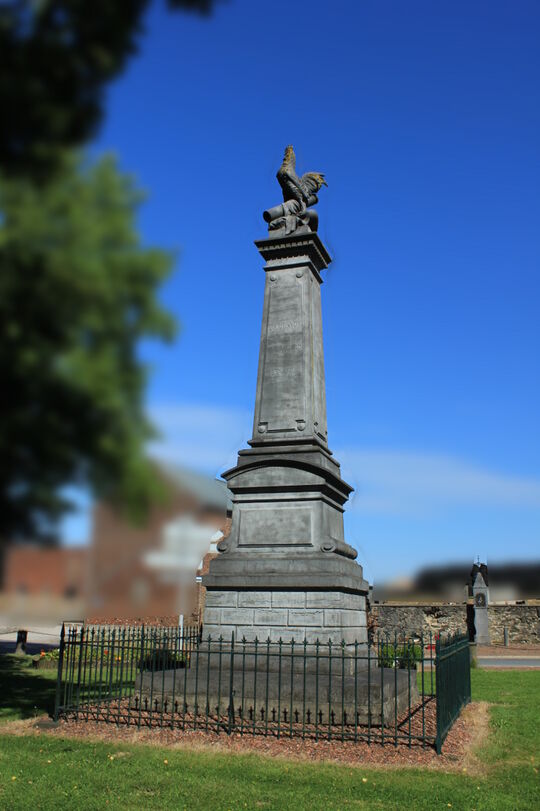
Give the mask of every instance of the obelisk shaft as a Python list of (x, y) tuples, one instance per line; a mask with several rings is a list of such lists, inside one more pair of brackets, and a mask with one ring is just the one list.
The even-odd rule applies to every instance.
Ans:
[(327, 431), (320, 284), (320, 274), (310, 269), (307, 242), (305, 248), (307, 255), (270, 260), (267, 264), (262, 328), (252, 442), (281, 440), (294, 442), (300, 437), (305, 441), (310, 438), (327, 444)]

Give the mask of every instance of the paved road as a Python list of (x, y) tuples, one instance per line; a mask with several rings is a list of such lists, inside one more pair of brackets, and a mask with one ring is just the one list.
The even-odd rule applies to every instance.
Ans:
[(477, 660), (479, 666), (485, 668), (536, 668), (540, 669), (540, 657), (505, 657), (495, 656), (485, 657), (479, 656)]

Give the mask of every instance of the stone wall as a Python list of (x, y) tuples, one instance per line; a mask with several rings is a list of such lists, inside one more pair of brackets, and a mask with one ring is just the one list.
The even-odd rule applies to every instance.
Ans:
[[(368, 624), (374, 627), (375, 632), (392, 635), (396, 633), (410, 635), (467, 632), (467, 604), (433, 604), (429, 605), (385, 603), (371, 605), (368, 616)], [(540, 644), (540, 606), (532, 605), (504, 605), (490, 604), (488, 610), (490, 639), (492, 644), (504, 644), (504, 627), (508, 629), (508, 644)]]
[(490, 639), (492, 644), (504, 644), (504, 627), (508, 629), (509, 644), (540, 644), (540, 605), (490, 605), (488, 610)]
[(394, 633), (418, 636), (422, 634), (426, 636), (430, 634), (467, 632), (467, 608), (465, 604), (457, 605), (442, 604), (424, 605), (389, 604), (372, 604), (370, 608), (370, 620), (373, 624), (375, 633), (394, 635)]

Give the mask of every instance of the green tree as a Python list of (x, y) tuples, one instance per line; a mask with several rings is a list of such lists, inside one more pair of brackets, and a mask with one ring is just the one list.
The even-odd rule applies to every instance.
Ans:
[(59, 491), (68, 482), (84, 482), (98, 494), (128, 507), (131, 513), (141, 513), (157, 493), (155, 481), (143, 451), (152, 430), (144, 414), (143, 399), (147, 370), (136, 355), (140, 338), (172, 339), (175, 321), (158, 303), (156, 291), (171, 271), (172, 256), (164, 251), (142, 246), (136, 227), (135, 214), (143, 196), (131, 177), (121, 173), (110, 156), (91, 164), (73, 155), (63, 158), (54, 180), (39, 188), (30, 181), (5, 179), (0, 180), (0, 376), (3, 394), (0, 403), (0, 540), (5, 541), (21, 537), (46, 537), (67, 506)]
[[(61, 164), (62, 149), (82, 146), (94, 136), (103, 115), (103, 96), (105, 85), (120, 73), (130, 56), (137, 51), (139, 38), (143, 30), (143, 18), (150, 0), (4, 0), (0, 6), (0, 166), (5, 174), (30, 176), (43, 181)], [(169, 0), (167, 6), (206, 14), (212, 10), (215, 0)]]

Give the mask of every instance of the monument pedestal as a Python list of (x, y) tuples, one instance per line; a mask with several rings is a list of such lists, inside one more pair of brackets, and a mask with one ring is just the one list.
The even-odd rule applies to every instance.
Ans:
[(234, 500), (230, 535), (218, 545), (219, 556), (211, 562), (208, 574), (202, 579), (207, 590), (203, 633), (230, 639), (233, 630), (236, 639), (329, 641), (367, 643), (365, 598), (369, 587), (356, 560), (356, 551), (344, 541), (343, 510), (352, 488), (341, 478), (339, 465), (328, 448), (320, 288), (322, 283), (321, 272), (332, 261), (317, 234), (304, 227), (293, 233), (255, 242), (266, 263), (266, 279), (253, 434), (249, 448), (240, 451), (237, 465), (223, 474)]

